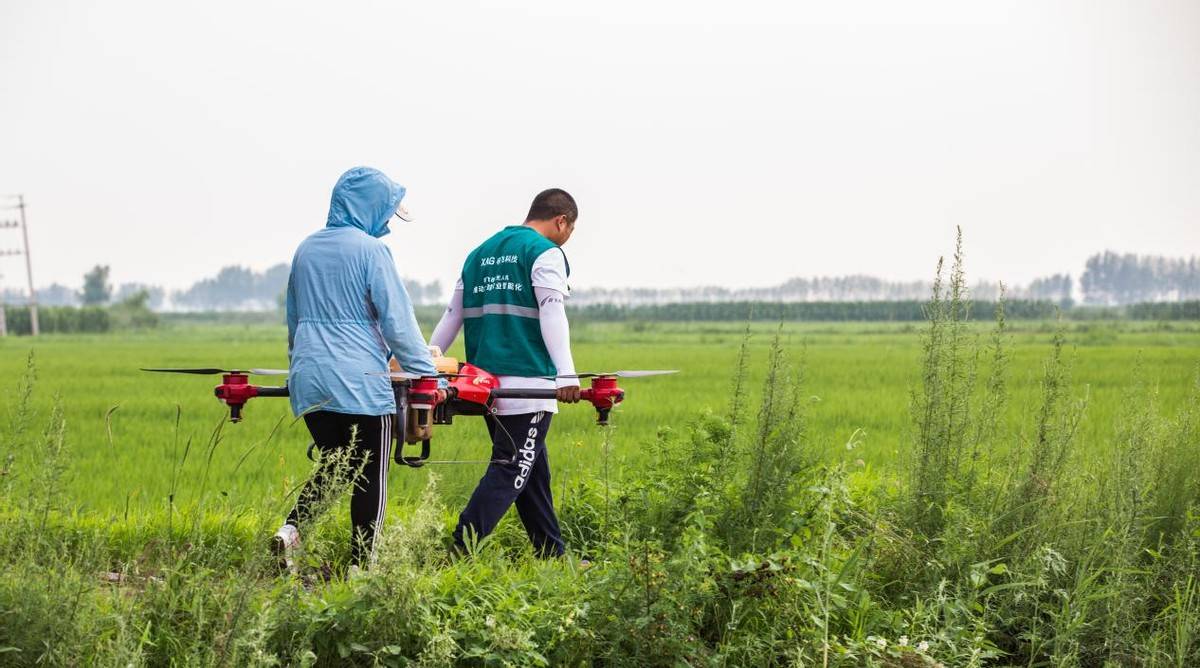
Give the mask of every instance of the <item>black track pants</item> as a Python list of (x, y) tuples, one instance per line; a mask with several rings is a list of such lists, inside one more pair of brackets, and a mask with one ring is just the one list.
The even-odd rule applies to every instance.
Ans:
[(520, 518), (537, 553), (541, 556), (562, 556), (564, 549), (551, 492), (551, 477), (545, 439), (553, 414), (547, 412), (487, 417), (486, 422), (493, 445), (492, 460), (461, 514), (454, 535), (456, 544), (463, 550), (466, 537), (473, 536), (477, 540), (489, 535), (510, 506), (515, 504)]
[[(309, 520), (314, 509), (325, 497), (331, 472), (329, 456), (339, 449), (351, 448), (348, 465), (352, 471), (362, 470), (352, 489), (351, 501), (352, 543), (351, 547), (352, 563), (362, 565), (368, 563), (372, 555), (375, 536), (382, 528), (386, 508), (387, 492), (387, 477), (391, 456), (392, 415), (374, 416), (346, 414), (323, 411), (317, 411), (304, 415), (305, 422), (318, 449), (322, 451), (323, 465), (301, 490), (294, 508), (287, 518), (287, 523), (297, 526)], [(350, 443), (353, 425), (357, 425), (356, 442)]]

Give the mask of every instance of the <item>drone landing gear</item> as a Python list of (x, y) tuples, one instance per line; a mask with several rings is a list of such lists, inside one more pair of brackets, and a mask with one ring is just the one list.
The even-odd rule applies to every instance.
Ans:
[[(409, 429), (420, 430), (423, 422), (427, 422), (431, 409), (414, 409), (409, 400), (409, 391), (410, 381), (393, 382), (393, 387), (396, 404), (396, 412), (393, 423), (393, 436), (395, 440), (394, 460), (397, 464), (401, 464), (414, 468), (421, 468), (430, 455), (431, 447), (431, 440), (427, 437), (420, 439), (421, 447), (420, 456), (405, 455), (403, 451), (407, 442), (418, 442), (410, 438)], [(427, 426), (424, 434), (428, 434)]]
[(395, 458), (396, 462), (406, 465), (413, 468), (421, 468), (430, 455), (430, 439), (424, 439), (421, 443), (421, 454), (417, 456), (402, 455), (403, 443), (398, 443)]

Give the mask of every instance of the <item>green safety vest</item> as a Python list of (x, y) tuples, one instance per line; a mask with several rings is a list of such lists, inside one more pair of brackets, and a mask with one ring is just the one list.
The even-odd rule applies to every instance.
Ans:
[(514, 225), (502, 229), (470, 253), (462, 269), (464, 330), (467, 362), (495, 374), (530, 377), (555, 375), (557, 370), (548, 352), (541, 334), (538, 303), (531, 282), (531, 273), (534, 262), (543, 253), (558, 246), (534, 229), (523, 225)]

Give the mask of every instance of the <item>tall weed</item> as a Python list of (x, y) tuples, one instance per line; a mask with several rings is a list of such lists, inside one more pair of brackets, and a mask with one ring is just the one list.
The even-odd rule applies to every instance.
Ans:
[(970, 312), (970, 302), (966, 284), (961, 230), (959, 230), (948, 285), (943, 282), (943, 262), (939, 260), (930, 301), (926, 306), (928, 328), (924, 336), (921, 389), (912, 392), (910, 401), (914, 424), (913, 462), (909, 478), (910, 501), (909, 518), (911, 525), (926, 536), (936, 537), (943, 527), (948, 505), (952, 503), (956, 481), (962, 480), (963, 465), (971, 460), (969, 446), (973, 423), (971, 403), (976, 378), (975, 347), (967, 328)]

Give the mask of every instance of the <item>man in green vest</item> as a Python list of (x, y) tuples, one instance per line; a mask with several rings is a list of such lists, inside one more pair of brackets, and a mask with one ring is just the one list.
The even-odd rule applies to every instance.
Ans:
[(575, 373), (564, 302), (568, 295), (569, 265), (562, 247), (573, 233), (578, 212), (574, 199), (562, 189), (547, 189), (536, 196), (523, 224), (504, 227), (469, 254), (450, 304), (429, 341), (445, 351), (464, 328), (467, 361), (498, 376), (501, 388), (557, 388), (557, 399), (497, 399), (486, 422), (492, 442), (492, 460), (460, 517), (454, 536), (459, 549), (490, 534), (510, 506), (514, 505), (539, 556), (561, 556), (564, 550), (550, 488), (550, 472), (545, 440), (558, 401), (574, 403), (580, 400), (579, 379), (569, 376)]

